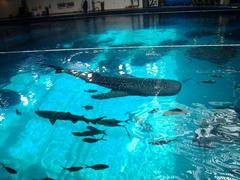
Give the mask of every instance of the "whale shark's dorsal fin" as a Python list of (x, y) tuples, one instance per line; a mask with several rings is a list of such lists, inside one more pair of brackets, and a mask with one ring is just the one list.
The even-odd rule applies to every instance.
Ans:
[(57, 119), (49, 119), (52, 125), (54, 125)]
[(104, 93), (96, 95), (92, 95), (91, 97), (95, 99), (107, 99), (117, 97), (121, 97), (130, 95), (127, 93), (129, 92), (123, 91), (115, 91), (113, 90), (107, 93)]

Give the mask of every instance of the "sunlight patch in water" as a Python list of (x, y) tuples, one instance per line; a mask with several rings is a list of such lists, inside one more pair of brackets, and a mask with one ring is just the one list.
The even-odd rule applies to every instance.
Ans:
[(172, 29), (168, 28), (170, 29), (152, 29), (132, 30), (133, 31), (125, 30), (110, 30), (105, 33), (103, 33), (99, 35), (90, 35), (90, 38), (95, 40), (100, 43), (100, 46), (117, 46), (115, 45), (121, 46), (126, 45), (126, 46), (130, 45), (134, 46), (145, 45), (157, 45), (161, 42), (165, 40), (170, 40), (168, 39), (174, 40), (177, 38), (177, 34), (176, 29)]

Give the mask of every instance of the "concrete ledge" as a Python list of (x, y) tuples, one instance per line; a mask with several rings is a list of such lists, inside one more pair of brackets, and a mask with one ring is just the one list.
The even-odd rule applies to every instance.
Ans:
[(169, 7), (153, 8), (144, 8), (134, 9), (136, 8), (128, 9), (122, 9), (110, 10), (93, 12), (85, 13), (76, 13), (56, 14), (52, 14), (48, 16), (22, 18), (0, 19), (0, 25), (10, 24), (25, 23), (36, 23), (40, 22), (57, 21), (68, 20), (86, 18), (102, 16), (111, 15), (117, 15), (138, 14), (168, 14), (173, 13), (171, 14), (178, 13), (210, 13), (214, 12), (225, 13), (239, 13), (240, 11), (240, 6), (173, 6)]

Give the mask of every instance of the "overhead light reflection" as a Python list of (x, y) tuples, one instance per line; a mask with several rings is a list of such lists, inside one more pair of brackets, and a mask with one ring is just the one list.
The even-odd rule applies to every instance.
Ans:
[[(0, 115), (0, 123), (2, 123), (3, 120), (5, 120), (5, 115), (6, 114), (2, 113)], [(3, 124), (0, 124), (1, 125)]]
[(158, 65), (155, 63), (153, 64), (147, 64), (146, 66), (147, 74), (151, 74), (155, 76), (157, 76), (159, 71), (158, 69)]
[(20, 99), (25, 107), (26, 106), (27, 106), (29, 102), (28, 98), (22, 95), (20, 95)]

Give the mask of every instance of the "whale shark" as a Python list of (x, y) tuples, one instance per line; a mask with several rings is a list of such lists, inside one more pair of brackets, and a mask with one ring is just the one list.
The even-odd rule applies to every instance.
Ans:
[(105, 116), (103, 117), (98, 118), (94, 119), (88, 119), (83, 116), (74, 115), (69, 112), (63, 112), (47, 111), (35, 111), (35, 113), (39, 116), (43, 118), (49, 119), (49, 120), (53, 126), (57, 120), (68, 120), (73, 122), (71, 123), (75, 123), (79, 121), (83, 121), (87, 123), (90, 123), (88, 122), (95, 124), (99, 121), (103, 119), (104, 117), (105, 119)]
[(53, 65), (46, 65), (46, 66), (54, 69), (56, 73), (65, 73), (79, 78), (83, 80), (88, 83), (92, 83), (112, 90), (109, 92), (90, 96), (95, 99), (106, 99), (119, 97), (130, 96), (172, 96), (177, 94), (181, 89), (181, 84), (179, 81), (173, 80), (154, 78), (140, 78), (126, 74), (117, 76), (118, 77), (112, 76), (105, 76), (93, 71), (83, 72), (69, 69), (65, 69), (61, 67)]

